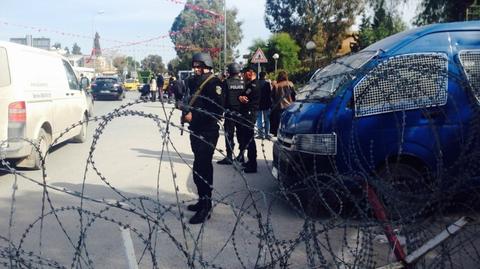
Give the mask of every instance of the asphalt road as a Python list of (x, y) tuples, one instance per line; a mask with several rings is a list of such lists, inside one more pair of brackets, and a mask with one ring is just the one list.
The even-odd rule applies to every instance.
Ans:
[[(95, 144), (92, 143), (100, 122), (89, 122), (88, 139), (84, 144), (66, 143), (53, 147), (46, 160), (45, 181), (50, 188), (45, 189), (40, 185), (43, 181), (42, 171), (18, 171), (18, 175), (6, 174), (0, 175), (0, 215), (3, 220), (0, 224), (0, 235), (11, 239), (12, 243), (23, 250), (56, 261), (67, 267), (78, 262), (75, 250), (82, 249), (80, 262), (84, 264), (90, 259), (95, 268), (128, 268), (129, 255), (140, 262), (140, 268), (152, 268), (151, 253), (145, 253), (146, 243), (134, 232), (122, 232), (120, 222), (129, 224), (155, 244), (155, 253), (159, 268), (186, 268), (187, 259), (178, 247), (197, 256), (202, 253), (204, 260), (216, 265), (231, 268), (240, 268), (242, 263), (250, 268), (256, 264), (259, 255), (258, 238), (259, 223), (256, 218), (257, 213), (267, 212), (272, 201), (278, 200), (272, 209), (276, 220), (273, 226), (278, 226), (282, 240), (297, 239), (299, 230), (291, 229), (296, 226), (301, 230), (304, 221), (281, 200), (276, 183), (271, 174), (271, 142), (257, 140), (259, 173), (244, 175), (232, 166), (214, 165), (214, 176), (215, 198), (223, 202), (216, 205), (212, 217), (204, 227), (187, 225), (186, 229), (182, 229), (182, 223), (186, 223), (193, 214), (185, 210), (186, 205), (196, 198), (196, 190), (192, 178), (191, 166), (193, 162), (188, 133), (181, 136), (179, 130), (171, 125), (169, 132), (169, 139), (165, 139), (165, 121), (159, 125), (151, 119), (136, 115), (115, 117), (107, 123)], [(171, 121), (178, 124), (180, 114), (169, 104), (156, 103), (136, 104), (125, 109), (157, 115), (163, 122), (171, 116)], [(107, 116), (115, 109), (138, 98), (138, 92), (129, 92), (125, 101), (95, 101), (94, 116)], [(138, 198), (123, 202), (139, 209), (139, 214), (113, 208), (109, 209), (92, 223), (87, 224), (93, 217), (87, 213), (79, 214), (78, 207), (98, 214), (111, 203), (133, 197)], [(149, 223), (139, 215), (159, 216), (161, 230), (148, 229)], [(127, 251), (128, 237), (130, 233), (135, 251)], [(163, 214), (158, 213), (159, 205), (172, 208)], [(223, 151), (224, 141), (222, 136), (216, 147)], [(214, 160), (223, 159), (222, 152), (216, 151)], [(82, 248), (76, 247), (80, 238), (86, 243)], [(94, 166), (87, 162), (91, 149)], [(80, 229), (87, 226), (87, 231), (80, 236)], [(202, 242), (195, 250), (194, 241)], [(252, 200), (256, 201), (257, 210), (252, 207)], [(197, 240), (198, 234), (202, 234), (203, 240)], [(82, 192), (85, 199), (79, 198)], [(245, 215), (236, 217), (241, 212)]]
[[(7, 241), (19, 252), (11, 251), (11, 255), (18, 255), (25, 259), (24, 264), (39, 268), (38, 259), (54, 268), (138, 268), (187, 268), (190, 260), (194, 260), (194, 264), (217, 268), (252, 268), (267, 264), (273, 260), (284, 261), (287, 268), (306, 268), (323, 260), (327, 267), (347, 268), (342, 263), (354, 264), (360, 259), (373, 259), (378, 266), (394, 260), (385, 239), (377, 229), (356, 219), (319, 221), (313, 225), (287, 203), (281, 194), (277, 183), (271, 174), (272, 142), (257, 140), (259, 169), (257, 174), (242, 174), (234, 167), (214, 164), (214, 189), (215, 208), (211, 219), (204, 225), (188, 225), (188, 219), (194, 214), (186, 210), (186, 205), (196, 199), (196, 190), (192, 178), (191, 166), (193, 162), (188, 133), (181, 135), (179, 129), (166, 123), (170, 120), (178, 126), (180, 115), (171, 104), (153, 103), (140, 103), (122, 109), (134, 111), (118, 117), (111, 113), (121, 106), (135, 101), (139, 94), (130, 91), (124, 101), (95, 101), (94, 114), (100, 120), (90, 122), (87, 142), (82, 144), (66, 143), (53, 147), (47, 157), (45, 171), (22, 171), (0, 174), (0, 247), (8, 254)], [(377, 231), (380, 236), (370, 251), (363, 250), (362, 243), (367, 233), (370, 241)], [(213, 161), (223, 159), (224, 141), (221, 135)], [(322, 243), (314, 247), (311, 236), (316, 236)]]

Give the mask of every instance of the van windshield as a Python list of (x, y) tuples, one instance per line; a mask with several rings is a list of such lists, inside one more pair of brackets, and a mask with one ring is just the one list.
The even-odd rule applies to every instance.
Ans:
[(10, 77), (10, 73), (8, 61), (7, 52), (5, 48), (1, 47), (0, 48), (0, 87), (4, 87), (10, 85), (11, 82)]
[(315, 100), (324, 99), (328, 99), (336, 95), (341, 86), (351, 80), (353, 73), (370, 60), (377, 53), (374, 51), (364, 51), (344, 57), (343, 57), (335, 61), (314, 74), (306, 86), (300, 89), (297, 95), (297, 100), (306, 100), (311, 99)]

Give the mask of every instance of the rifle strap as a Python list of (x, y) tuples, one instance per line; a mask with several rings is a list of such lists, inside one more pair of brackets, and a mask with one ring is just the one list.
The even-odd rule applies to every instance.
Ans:
[(189, 103), (189, 107), (191, 107), (194, 103), (201, 93), (204, 87), (210, 80), (214, 78), (214, 76), (212, 73), (199, 87), (192, 97)]

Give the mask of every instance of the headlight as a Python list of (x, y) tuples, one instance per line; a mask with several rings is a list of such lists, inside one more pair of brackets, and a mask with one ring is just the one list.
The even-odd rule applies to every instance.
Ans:
[(292, 141), (293, 149), (299, 151), (312, 154), (325, 155), (336, 155), (337, 151), (337, 137), (335, 132), (330, 134), (298, 134), (294, 136)]

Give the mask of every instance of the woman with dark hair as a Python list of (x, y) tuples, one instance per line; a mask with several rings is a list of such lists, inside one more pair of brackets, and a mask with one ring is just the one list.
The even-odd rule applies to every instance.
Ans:
[(280, 123), (280, 119), (281, 115), (286, 108), (295, 100), (295, 95), (294, 84), (288, 80), (288, 75), (286, 71), (280, 71), (277, 77), (277, 81), (273, 84), (272, 97), (273, 102), (272, 105), (272, 109), (270, 117), (270, 133), (276, 137), (278, 129)]

